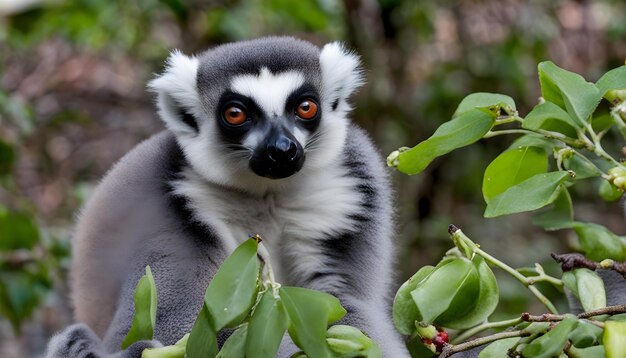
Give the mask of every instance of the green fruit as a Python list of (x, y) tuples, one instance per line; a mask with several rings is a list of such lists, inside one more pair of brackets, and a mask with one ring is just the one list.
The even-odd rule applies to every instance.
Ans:
[(458, 317), (462, 317), (472, 311), (476, 305), (480, 290), (480, 278), (477, 267), (467, 258), (458, 257), (442, 260), (430, 275), (417, 284), (411, 295), (421, 317), (421, 323), (444, 326), (455, 321)]
[(351, 326), (341, 325), (336, 325), (328, 328), (326, 341), (337, 358), (365, 357), (372, 358), (376, 358), (381, 357), (380, 350), (373, 341), (357, 328)]
[[(498, 305), (499, 299), (499, 288), (494, 274), (484, 259), (480, 255), (475, 255), (471, 262), (477, 269), (480, 279), (480, 284), (479, 294), (473, 309), (462, 316), (452, 317), (444, 323), (442, 321), (441, 325), (449, 328), (458, 329), (466, 329), (474, 326), (484, 321), (491, 315)], [(439, 317), (443, 321), (446, 317)], [(441, 316), (448, 316), (446, 314)]]
[(608, 181), (602, 180), (599, 187), (598, 192), (602, 199), (608, 202), (613, 202), (618, 200), (623, 196), (624, 190), (618, 188), (614, 185)]
[(415, 328), (415, 321), (420, 321), (421, 317), (411, 296), (411, 292), (416, 288), (417, 284), (429, 275), (436, 268), (432, 266), (424, 266), (419, 270), (400, 287), (396, 294), (393, 305), (393, 319), (396, 329), (401, 333), (405, 335), (411, 335)]

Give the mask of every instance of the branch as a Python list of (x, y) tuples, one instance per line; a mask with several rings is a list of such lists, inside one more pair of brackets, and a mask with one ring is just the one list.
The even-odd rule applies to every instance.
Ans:
[(617, 272), (626, 278), (626, 263), (615, 262), (614, 260), (608, 259), (598, 262), (589, 259), (583, 255), (578, 253), (559, 254), (551, 253), (551, 257), (556, 261), (560, 263), (563, 271), (570, 271), (576, 268), (587, 268), (592, 270), (603, 269), (612, 270)]
[(498, 333), (488, 336), (478, 338), (461, 344), (455, 345), (449, 344), (445, 345), (439, 358), (445, 358), (449, 357), (453, 354), (468, 350), (486, 344), (493, 342), (497, 340), (515, 337), (523, 337), (531, 334), (528, 331), (520, 330), (517, 331), (507, 331)]
[[(538, 315), (532, 315), (526, 311), (518, 318), (514, 318), (509, 320), (494, 322), (487, 322), (461, 333), (454, 341), (463, 341), (463, 340), (490, 328), (501, 328), (509, 326), (514, 326), (522, 322), (559, 322), (565, 319), (568, 315), (564, 315), (549, 313)], [(622, 313), (626, 313), (626, 304), (622, 305), (610, 306), (587, 312), (580, 313), (576, 317), (580, 319), (585, 319), (590, 323), (604, 329), (604, 323), (596, 320), (590, 319), (592, 317), (606, 315), (613, 315)], [(477, 347), (476, 345), (467, 346), (463, 343), (459, 344), (453, 346), (458, 347), (467, 347), (465, 350)], [(455, 353), (460, 352), (459, 348), (455, 348)], [(478, 341), (475, 338), (474, 340), (466, 342), (466, 343)], [(493, 336), (494, 335), (482, 337), (484, 338)], [(489, 343), (490, 341), (485, 342)]]

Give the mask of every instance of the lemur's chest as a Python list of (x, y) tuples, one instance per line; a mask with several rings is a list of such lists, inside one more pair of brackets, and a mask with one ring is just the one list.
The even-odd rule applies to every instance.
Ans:
[(179, 185), (178, 191), (184, 193), (198, 218), (210, 225), (215, 229), (228, 250), (232, 250), (252, 234), (259, 234), (264, 239), (264, 243), (273, 259), (286, 256), (295, 257), (301, 253), (313, 258), (317, 241), (352, 229), (354, 225), (352, 218), (361, 209), (362, 197), (356, 189), (357, 180), (348, 176), (341, 169), (330, 169), (309, 177), (301, 176), (299, 180), (282, 190), (259, 196), (239, 191), (228, 190), (194, 181), (185, 181)]
[(243, 238), (235, 237), (238, 242), (246, 238), (248, 234), (260, 233), (267, 241), (267, 245), (272, 246), (285, 244), (285, 240), (313, 240), (326, 235), (348, 230), (352, 224), (350, 217), (358, 211), (362, 200), (361, 196), (355, 189), (355, 180), (332, 170), (325, 173), (320, 173), (314, 178), (305, 178), (299, 183), (282, 191), (270, 193), (260, 196), (254, 196), (244, 193), (222, 196), (217, 199), (213, 211), (218, 219), (228, 223), (233, 233), (244, 231)]

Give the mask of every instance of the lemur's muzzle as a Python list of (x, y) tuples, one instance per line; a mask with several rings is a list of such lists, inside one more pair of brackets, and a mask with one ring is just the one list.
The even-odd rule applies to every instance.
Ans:
[(276, 124), (270, 130), (268, 134), (255, 151), (254, 155), (250, 160), (249, 166), (257, 175), (274, 179), (286, 178), (298, 172), (302, 167), (305, 158), (303, 149), (301, 145), (289, 130), (280, 125)]

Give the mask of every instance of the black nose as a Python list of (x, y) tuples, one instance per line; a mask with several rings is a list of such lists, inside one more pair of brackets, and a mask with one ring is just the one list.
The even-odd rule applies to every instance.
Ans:
[(283, 136), (279, 138), (273, 143), (268, 144), (267, 148), (267, 152), (271, 159), (277, 162), (292, 161), (296, 158), (298, 153), (297, 146), (293, 141), (288, 138)]

